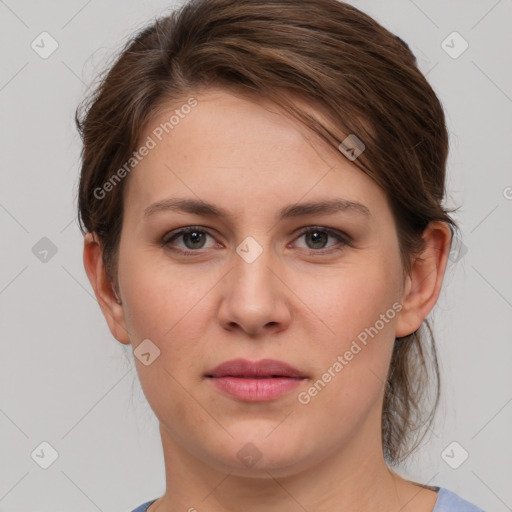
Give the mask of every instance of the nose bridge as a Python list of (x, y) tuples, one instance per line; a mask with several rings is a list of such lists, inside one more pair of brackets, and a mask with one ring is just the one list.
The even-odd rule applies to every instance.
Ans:
[(233, 285), (240, 297), (249, 307), (251, 303), (255, 311), (263, 308), (264, 305), (270, 306), (274, 296), (274, 283), (272, 282), (275, 278), (273, 274), (270, 270), (272, 266), (272, 255), (268, 243), (256, 241), (254, 237), (248, 237), (236, 247), (236, 255), (234, 259)]
[(269, 326), (284, 328), (289, 321), (290, 317), (286, 295), (281, 282), (274, 274), (276, 265), (273, 255), (268, 243), (268, 239), (262, 236), (259, 241), (252, 237), (248, 237), (239, 244), (233, 257), (233, 270), (228, 274), (226, 287), (219, 313), (221, 322), (227, 327), (232, 327), (236, 324), (246, 332), (254, 334)]

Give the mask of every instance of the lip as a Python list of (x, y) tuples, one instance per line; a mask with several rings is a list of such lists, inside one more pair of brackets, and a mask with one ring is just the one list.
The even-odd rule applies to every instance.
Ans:
[(219, 365), (209, 372), (205, 376), (216, 378), (222, 377), (263, 378), (277, 377), (304, 378), (307, 376), (287, 363), (278, 360), (268, 359), (263, 359), (259, 361), (251, 361), (239, 358), (227, 361)]
[(304, 373), (284, 362), (271, 359), (265, 359), (253, 362), (245, 359), (233, 359), (225, 362), (216, 367), (205, 375), (217, 389), (229, 396), (242, 401), (259, 402), (274, 400), (298, 387), (302, 382), (308, 378)]

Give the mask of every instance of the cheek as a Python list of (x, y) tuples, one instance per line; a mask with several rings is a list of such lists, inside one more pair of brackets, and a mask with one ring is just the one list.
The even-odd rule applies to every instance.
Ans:
[(389, 334), (395, 323), (396, 311), (392, 307), (399, 297), (397, 293), (398, 285), (395, 276), (397, 275), (392, 266), (371, 261), (367, 265), (355, 266), (333, 272), (320, 280), (312, 275), (311, 279), (302, 277), (298, 280), (294, 289), (314, 314), (311, 318), (316, 318), (324, 324), (324, 330), (328, 338), (334, 339), (333, 346), (337, 349), (341, 349), (348, 343), (377, 322), (383, 314), (387, 317), (384, 325), (378, 323), (378, 330)]
[(138, 342), (140, 337), (148, 337), (164, 349), (186, 323), (191, 338), (198, 327), (197, 322), (189, 320), (205, 309), (205, 299), (215, 280), (209, 273), (191, 272), (192, 266), (186, 266), (182, 269), (172, 264), (160, 255), (156, 258), (141, 251), (126, 252), (124, 258), (119, 264), (119, 271), (122, 289), (125, 299), (125, 316), (130, 332), (136, 338), (132, 341)]
[[(176, 423), (174, 418), (181, 417), (181, 423), (190, 424), (207, 423), (208, 419), (201, 408), (197, 407), (186, 390), (199, 378), (198, 367), (204, 358), (204, 332), (208, 319), (208, 292), (218, 279), (192, 272), (192, 266), (186, 267), (181, 271), (167, 262), (159, 262), (157, 257), (144, 259), (144, 252), (125, 254), (124, 260), (119, 262), (119, 270), (124, 298), (124, 312), (126, 325), (134, 348), (144, 339), (149, 339), (161, 350), (158, 358), (150, 365), (146, 366), (134, 358), (138, 376), (147, 401), (160, 420), (172, 428)], [(173, 433), (179, 438), (178, 432)]]
[[(355, 417), (362, 414), (379, 400), (386, 379), (395, 337), (395, 327), (397, 314), (401, 307), (398, 301), (397, 284), (393, 277), (397, 275), (393, 269), (394, 263), (374, 261), (370, 264), (343, 272), (322, 283), (321, 292), (306, 295), (312, 301), (307, 304), (330, 330), (321, 327), (325, 334), (316, 345), (315, 362), (315, 375), (317, 384), (310, 388), (311, 405), (321, 414), (328, 410), (330, 414), (343, 416), (351, 410)], [(300, 293), (306, 293), (306, 287)]]

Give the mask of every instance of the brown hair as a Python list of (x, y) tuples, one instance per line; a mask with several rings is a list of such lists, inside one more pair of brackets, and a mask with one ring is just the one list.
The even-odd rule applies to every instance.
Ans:
[[(413, 257), (423, 249), (422, 233), (430, 221), (446, 221), (453, 233), (457, 226), (443, 206), (448, 139), (442, 106), (433, 90), (416, 66), (416, 60), (406, 44), (371, 18), (350, 5), (334, 0), (191, 0), (170, 15), (156, 20), (129, 40), (94, 92), (78, 107), (75, 118), (83, 142), (78, 204), (81, 233), (96, 232), (103, 247), (103, 261), (113, 284), (117, 286), (117, 256), (123, 217), (124, 179), (100, 198), (96, 192), (128, 161), (136, 149), (145, 126), (162, 107), (211, 86), (235, 89), (272, 100), (288, 114), (300, 120), (336, 149), (347, 134), (354, 134), (365, 143), (365, 151), (353, 162), (385, 191), (395, 219), (405, 277), (410, 270)], [(395, 341), (383, 403), (382, 432), (384, 456), (391, 465), (401, 462), (419, 445), (434, 417), (440, 397), (440, 381), (435, 345), (429, 324), (426, 319), (419, 330)], [(300, 98), (326, 115), (336, 132), (299, 108), (294, 100)], [(434, 403), (425, 419), (424, 395), (432, 377), (434, 388)], [(429, 333), (432, 369), (428, 368), (426, 353), (424, 325)]]

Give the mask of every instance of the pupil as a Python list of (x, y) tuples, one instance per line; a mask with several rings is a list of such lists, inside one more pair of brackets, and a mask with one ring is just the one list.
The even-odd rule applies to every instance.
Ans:
[(201, 242), (201, 239), (203, 234), (202, 233), (194, 232), (189, 232), (191, 233), (187, 233), (185, 236), (191, 239), (192, 244), (196, 244)]
[(320, 243), (321, 246), (322, 244), (322, 238), (325, 234), (326, 233), (312, 232), (311, 231), (310, 235), (313, 240), (313, 244), (317, 244)]
[[(309, 234), (316, 248), (319, 243), (321, 247), (325, 241), (323, 238), (325, 237), (325, 233), (317, 232), (313, 232)], [(201, 244), (202, 238), (203, 233), (197, 232), (191, 232), (186, 234), (185, 233), (185, 237), (190, 239), (192, 244)]]

